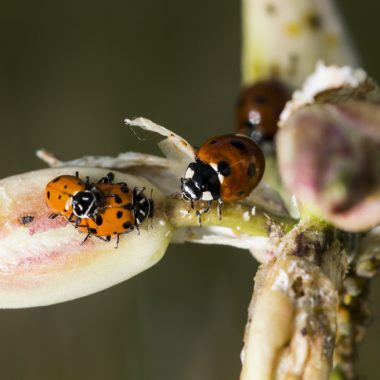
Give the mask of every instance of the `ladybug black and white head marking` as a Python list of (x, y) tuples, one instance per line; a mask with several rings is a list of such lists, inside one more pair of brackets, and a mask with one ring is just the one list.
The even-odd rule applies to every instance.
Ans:
[(221, 183), (223, 179), (213, 167), (214, 166), (199, 161), (190, 163), (186, 171), (184, 178), (181, 178), (181, 189), (184, 200), (195, 201), (201, 200), (211, 202), (212, 200), (216, 200), (220, 198), (221, 190)]
[(136, 226), (137, 226), (143, 222), (147, 217), (152, 217), (153, 211), (153, 200), (151, 199), (147, 199), (145, 195), (143, 193), (144, 189), (140, 190), (139, 191), (136, 187), (133, 191), (133, 209), (135, 218), (135, 222)]
[(88, 189), (77, 193), (73, 195), (72, 202), (73, 214), (79, 218), (91, 218), (95, 216), (98, 212), (104, 201), (104, 196), (97, 188), (91, 188), (93, 189)]

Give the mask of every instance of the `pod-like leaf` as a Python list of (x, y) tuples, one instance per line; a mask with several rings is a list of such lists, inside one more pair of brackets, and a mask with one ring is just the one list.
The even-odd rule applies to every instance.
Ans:
[(63, 218), (58, 216), (54, 219), (48, 218), (51, 213), (45, 203), (45, 186), (52, 179), (63, 174), (74, 175), (75, 171), (79, 171), (81, 179), (89, 176), (94, 183), (109, 172), (102, 169), (74, 168), (47, 169), (23, 174), (0, 180), (0, 307), (11, 308), (38, 306), (61, 302), (90, 294), (117, 284), (143, 271), (156, 263), (163, 255), (170, 240), (171, 228), (160, 209), (163, 199), (162, 193), (145, 180), (125, 174), (115, 173), (115, 182), (127, 182), (130, 187), (145, 187), (146, 196), (150, 197), (151, 190), (155, 205), (155, 214), (152, 221), (147, 220), (141, 225), (139, 233), (136, 229), (120, 236), (120, 241), (116, 250), (116, 236), (109, 243), (92, 236), (83, 243), (86, 234), (81, 233)]

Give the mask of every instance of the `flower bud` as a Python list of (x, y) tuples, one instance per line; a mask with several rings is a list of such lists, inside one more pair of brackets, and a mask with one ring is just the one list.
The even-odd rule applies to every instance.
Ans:
[(350, 101), (338, 105), (328, 104), (307, 106), (295, 111), (285, 123), (278, 136), (277, 145), (279, 157), (279, 165), (282, 178), (285, 184), (298, 198), (308, 210), (324, 218), (340, 228), (351, 231), (365, 230), (380, 222), (380, 106), (366, 102)]

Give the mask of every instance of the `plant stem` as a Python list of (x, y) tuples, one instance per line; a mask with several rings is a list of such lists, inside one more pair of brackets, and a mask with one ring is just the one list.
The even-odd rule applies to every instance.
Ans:
[(341, 285), (347, 266), (346, 254), (341, 243), (335, 235), (335, 230), (319, 221), (307, 222), (303, 221), (282, 239), (279, 255), (268, 264), (263, 264), (256, 276), (254, 293), (249, 310), (249, 316), (245, 336), (245, 347), (242, 355), (243, 365), (240, 380), (254, 380), (301, 378), (309, 379), (328, 380), (331, 371), (336, 329), (336, 310), (338, 303), (337, 290)]
[[(270, 237), (274, 234), (281, 235), (288, 232), (293, 228), (297, 221), (289, 216), (282, 215), (267, 211), (247, 201), (245, 202), (235, 202), (225, 203), (222, 207), (222, 215), (220, 220), (217, 213), (216, 205), (212, 205), (211, 209), (207, 212), (201, 215), (201, 223), (203, 227), (217, 226), (228, 228), (236, 235), (242, 235), (266, 237)], [(182, 200), (178, 199), (169, 198), (166, 205), (166, 212), (169, 220), (175, 228), (199, 227), (199, 220), (196, 214), (197, 209), (202, 210), (205, 206), (202, 201), (195, 205), (194, 210), (190, 209), (190, 204)]]

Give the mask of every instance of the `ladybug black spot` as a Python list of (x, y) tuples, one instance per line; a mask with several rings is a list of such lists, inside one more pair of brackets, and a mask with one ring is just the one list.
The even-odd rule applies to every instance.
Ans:
[(246, 191), (242, 190), (237, 194), (240, 196), (244, 195), (246, 193), (244, 192)]
[(213, 140), (208, 143), (210, 144), (214, 144), (218, 141), (215, 140)]
[(128, 229), (130, 229), (132, 225), (131, 222), (126, 222), (123, 224), (123, 228), (127, 230)]
[(250, 163), (248, 167), (247, 172), (248, 176), (251, 177), (255, 176), (256, 172), (256, 166), (252, 163)]
[(118, 204), (122, 203), (122, 200), (120, 196), (116, 196), (115, 198), (115, 202)]
[(58, 177), (56, 178), (51, 182), (54, 183), (58, 182), (61, 178), (62, 177)]
[(236, 148), (240, 150), (244, 150), (245, 148), (245, 144), (238, 140), (231, 140), (230, 144)]
[(257, 104), (262, 104), (260, 105), (268, 103), (268, 98), (264, 96), (256, 96), (254, 99)]
[(117, 233), (118, 232), (114, 232), (112, 233), (116, 235)]
[(131, 203), (129, 203), (125, 205), (124, 208), (124, 209), (129, 210), (133, 210), (133, 204)]
[(58, 197), (59, 200), (62, 198), (61, 193)]
[(97, 216), (95, 221), (98, 226), (102, 225), (103, 221), (103, 219), (101, 215), (99, 215)]
[(79, 185), (83, 185), (81, 184), (83, 183), (78, 181), (77, 184)]
[(226, 177), (230, 175), (231, 173), (231, 169), (229, 164), (225, 161), (220, 161), (217, 166), (218, 172), (224, 176)]
[(47, 194), (47, 198), (50, 199), (50, 192), (48, 190)]
[(97, 234), (97, 229), (93, 228), (90, 228), (89, 231), (91, 234)]
[(64, 185), (64, 189), (67, 189), (68, 185)]
[(121, 211), (117, 211), (116, 216), (118, 219), (122, 218), (123, 214), (123, 212)]

